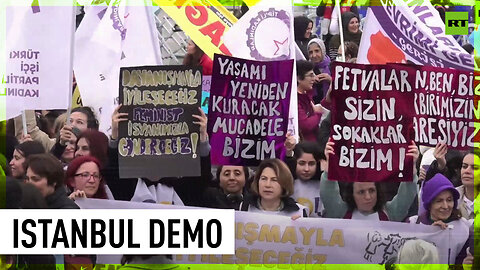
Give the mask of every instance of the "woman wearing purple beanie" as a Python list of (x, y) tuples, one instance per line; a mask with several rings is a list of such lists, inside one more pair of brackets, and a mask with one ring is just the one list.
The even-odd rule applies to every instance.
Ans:
[(468, 221), (462, 217), (460, 212), (457, 208), (457, 202), (460, 196), (459, 193), (448, 178), (441, 174), (437, 174), (425, 184), (422, 191), (422, 196), (423, 206), (427, 211), (419, 216), (413, 216), (409, 218), (409, 222), (412, 223), (439, 226), (444, 230), (449, 228), (451, 237), (451, 243), (449, 251), (449, 264), (461, 264), (466, 254), (466, 247), (468, 246), (469, 230), (470, 225)]

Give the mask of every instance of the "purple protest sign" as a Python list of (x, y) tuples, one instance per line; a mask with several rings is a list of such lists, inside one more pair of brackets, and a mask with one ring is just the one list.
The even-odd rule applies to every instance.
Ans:
[(365, 65), (337, 63), (332, 66), (333, 76), (332, 107), (331, 116), (332, 122), (331, 137), (335, 143), (334, 147), (335, 155), (331, 155), (329, 161), (329, 180), (353, 182), (409, 181), (413, 181), (413, 158), (406, 155), (408, 151), (408, 147), (413, 139), (413, 119), (415, 112), (412, 108), (414, 99), (413, 85), (414, 71), (386, 65)]
[(215, 54), (214, 61), (211, 90), (210, 91), (208, 131), (210, 137), (212, 165), (232, 165), (257, 166), (261, 160), (272, 158), (284, 158), (286, 151), (283, 145), (286, 138), (293, 68), (294, 60), (264, 62), (242, 59)]
[(392, 66), (411, 70), (415, 73), (414, 80), (414, 86), (415, 90), (413, 107), (416, 114), (414, 118), (415, 136), (415, 140), (418, 144), (430, 146), (434, 146), (440, 142), (446, 143), (449, 147), (461, 150), (468, 150), (480, 146), (474, 139), (480, 129), (479, 121), (480, 121), (479, 101), (474, 99), (474, 73), (472, 72), (443, 68), (438, 68), (426, 66), (402, 65), (397, 64)]

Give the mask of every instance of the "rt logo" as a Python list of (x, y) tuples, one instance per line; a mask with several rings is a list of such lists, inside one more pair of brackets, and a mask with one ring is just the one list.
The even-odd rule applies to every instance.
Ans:
[(445, 15), (445, 34), (450, 35), (468, 35), (468, 12), (446, 12)]

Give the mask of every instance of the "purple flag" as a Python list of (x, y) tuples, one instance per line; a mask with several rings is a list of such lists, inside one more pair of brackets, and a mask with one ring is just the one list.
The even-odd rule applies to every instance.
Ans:
[(287, 130), (293, 66), (293, 60), (264, 62), (242, 59), (220, 55), (215, 55), (209, 104), (209, 113), (208, 130), (210, 137), (212, 165), (232, 165), (257, 166), (262, 160), (270, 158), (284, 158), (286, 152), (284, 145)]

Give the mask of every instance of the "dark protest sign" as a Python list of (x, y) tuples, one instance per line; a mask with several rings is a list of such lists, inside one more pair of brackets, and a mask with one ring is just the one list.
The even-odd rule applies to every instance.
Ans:
[(341, 181), (375, 182), (384, 181), (412, 181), (413, 175), (413, 159), (407, 156), (408, 146), (413, 139), (413, 118), (415, 113), (413, 109), (414, 93), (414, 73), (387, 65), (363, 65), (339, 63), (332, 66), (333, 74), (332, 109), (331, 113), (332, 121), (331, 136), (335, 144), (334, 149), (335, 155), (330, 156), (329, 169), (329, 179)]
[(192, 123), (195, 121), (191, 114), (199, 114), (202, 86), (202, 76), (199, 68), (188, 68), (180, 66), (145, 66), (137, 67), (120, 68), (120, 88), (119, 95), (122, 105), (121, 112), (129, 112), (128, 121), (120, 122), (119, 131), (119, 142), (118, 149), (120, 177), (125, 178), (144, 177), (155, 180), (161, 177), (176, 176), (200, 176), (200, 162), (197, 154), (199, 141), (199, 126)]
[(462, 150), (468, 150), (479, 146), (478, 139), (476, 144), (473, 137), (478, 136), (480, 115), (478, 98), (474, 98), (474, 76), (473, 72), (463, 71), (452, 69), (410, 65), (393, 65), (397, 67), (410, 70), (410, 72), (415, 74), (412, 85), (415, 89), (413, 109), (416, 115), (414, 118), (415, 136), (415, 141), (421, 145), (434, 146), (440, 142), (444, 142), (451, 148)]
[(215, 55), (209, 104), (209, 113), (208, 130), (210, 138), (212, 164), (221, 165), (233, 165), (256, 166), (264, 159), (273, 158), (284, 158), (286, 151), (284, 145), (288, 123), (289, 108), (293, 67), (293, 60), (264, 62), (248, 60), (225, 56)]

